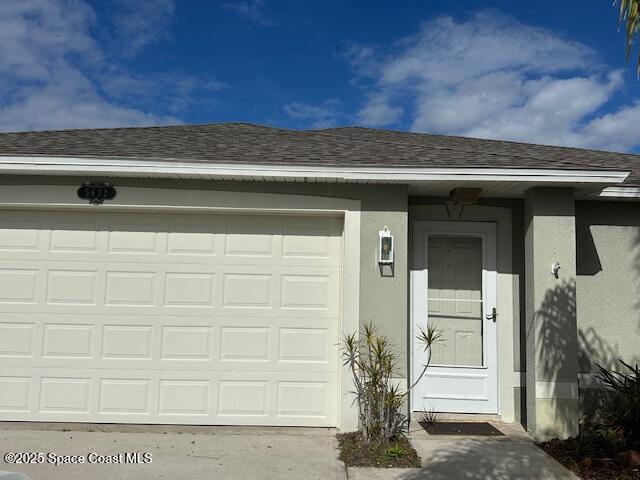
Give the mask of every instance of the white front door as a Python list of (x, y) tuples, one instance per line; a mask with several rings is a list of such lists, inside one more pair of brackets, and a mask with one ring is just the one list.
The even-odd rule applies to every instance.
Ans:
[[(411, 301), (413, 336), (413, 383), (417, 382), (412, 394), (413, 411), (498, 414), (497, 380), (497, 315), (494, 315), (496, 304), (496, 257), (495, 224), (482, 222), (434, 222), (415, 222), (413, 244), (414, 251), (411, 275)], [(441, 340), (431, 350), (431, 364), (422, 377), (428, 354), (416, 336), (430, 325), (443, 334)]]

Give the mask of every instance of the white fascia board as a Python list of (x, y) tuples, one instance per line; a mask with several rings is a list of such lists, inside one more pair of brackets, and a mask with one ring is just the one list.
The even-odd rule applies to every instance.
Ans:
[(604, 189), (600, 192), (599, 197), (608, 198), (630, 198), (628, 199), (640, 198), (640, 187), (624, 186), (616, 186), (614, 187), (608, 187)]
[(131, 159), (85, 158), (24, 156), (0, 156), (0, 173), (11, 174), (66, 175), (92, 175), (145, 176), (158, 178), (179, 176), (196, 177), (232, 177), (252, 178), (287, 177), (313, 179), (338, 179), (348, 181), (365, 180), (397, 182), (402, 181), (484, 181), (618, 184), (625, 180), (629, 172), (594, 170), (488, 168), (424, 168), (402, 167), (354, 167), (233, 164), (193, 162), (177, 162)]

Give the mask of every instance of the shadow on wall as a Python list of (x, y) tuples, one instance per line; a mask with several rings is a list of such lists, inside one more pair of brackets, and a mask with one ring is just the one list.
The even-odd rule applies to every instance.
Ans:
[(606, 204), (582, 205), (576, 218), (577, 238), (577, 275), (585, 277), (579, 295), (590, 294), (592, 298), (578, 299), (583, 302), (580, 310), (587, 318), (578, 318), (579, 331), (578, 372), (592, 372), (593, 375), (583, 375), (580, 380), (580, 406), (582, 415), (593, 420), (599, 401), (600, 386), (593, 373), (598, 371), (597, 365), (612, 370), (621, 370), (620, 358), (632, 364), (640, 361), (636, 346), (640, 336), (640, 218), (636, 204)]
[(469, 439), (451, 442), (445, 440), (444, 444), (431, 440), (427, 442), (416, 443), (416, 449), (423, 460), (424, 468), (407, 470), (394, 478), (405, 480), (428, 480), (463, 479), (471, 480), (558, 479), (575, 479), (561, 466), (548, 458), (546, 453), (530, 442), (519, 442), (485, 439)]
[(575, 332), (576, 304), (576, 285), (573, 279), (569, 281), (564, 280), (552, 289), (547, 290), (543, 301), (536, 313), (535, 324), (539, 330), (540, 339), (539, 343), (540, 349), (537, 361), (546, 378), (552, 381), (562, 377), (563, 373), (569, 375), (575, 370), (576, 354), (572, 347), (575, 341), (569, 336)]
[[(572, 279), (568, 281), (564, 280), (552, 288), (547, 290), (543, 301), (535, 314), (535, 320), (533, 324), (537, 330), (538, 342), (539, 347), (536, 353), (537, 370), (542, 373), (542, 377), (550, 386), (557, 382), (555, 389), (564, 382), (571, 382), (575, 377), (577, 361), (577, 353), (575, 347), (577, 333), (576, 328), (576, 281)], [(575, 403), (567, 399), (565, 392), (549, 392), (551, 399), (547, 400), (553, 403), (548, 410), (555, 413), (551, 423), (554, 427), (554, 432), (548, 432), (553, 436), (573, 431), (575, 424), (576, 416)], [(544, 431), (537, 433), (547, 435)]]
[[(564, 281), (546, 292), (545, 298), (536, 314), (539, 331), (542, 340), (538, 358), (538, 364), (548, 382), (563, 382), (572, 381), (573, 372), (597, 372), (597, 364), (610, 370), (620, 366), (618, 360), (620, 356), (617, 346), (612, 345), (591, 327), (576, 330), (574, 323), (576, 315), (576, 280)], [(580, 413), (589, 417), (593, 416), (597, 402), (597, 383), (590, 382), (586, 385), (581, 385), (580, 398)], [(561, 430), (569, 426), (576, 413), (571, 402), (554, 400), (555, 420)], [(577, 335), (578, 351), (574, 351), (572, 335)], [(563, 397), (563, 392), (558, 392), (559, 397)]]
[(612, 368), (619, 364), (618, 360), (620, 356), (618, 347), (612, 345), (600, 336), (597, 333), (593, 327), (578, 330), (578, 372), (594, 372), (598, 370), (596, 364), (608, 369)]
[[(617, 344), (612, 344), (598, 334), (594, 327), (586, 327), (578, 330), (579, 349), (578, 354), (578, 372), (598, 372), (596, 364), (608, 369), (613, 369), (621, 366), (618, 360), (623, 356)], [(585, 276), (595, 276), (604, 271), (596, 243), (590, 228), (595, 224), (584, 220), (585, 215), (577, 217), (582, 220), (577, 224), (577, 274)], [(637, 330), (627, 334), (637, 334), (640, 341), (640, 228), (634, 228), (630, 251), (622, 251), (617, 253), (628, 256), (633, 274), (637, 299), (632, 306), (638, 315)], [(623, 224), (639, 227), (637, 218), (632, 221), (614, 221), (606, 223), (599, 219), (598, 225), (605, 225), (611, 227), (615, 227)], [(616, 318), (602, 318), (600, 331), (609, 331), (615, 327)], [(606, 305), (610, 301), (605, 290), (602, 290), (602, 298), (596, 299)], [(625, 361), (640, 362), (640, 357), (628, 358)], [(578, 324), (582, 323), (578, 320)]]
[[(576, 220), (577, 270), (578, 277), (594, 277), (603, 275), (597, 297), (589, 300), (598, 302), (611, 312), (611, 316), (599, 318), (597, 325), (579, 330), (580, 349), (578, 359), (579, 372), (597, 372), (596, 363), (606, 368), (619, 367), (618, 359), (626, 353), (619, 350), (617, 341), (612, 344), (599, 335), (598, 331), (613, 339), (623, 336), (635, 335), (640, 341), (640, 218), (638, 204), (626, 202), (622, 203), (602, 202), (577, 202)], [(629, 318), (615, 318), (621, 308), (624, 315), (632, 314), (636, 321), (636, 328), (630, 332), (628, 323), (623, 331), (616, 331), (616, 323)], [(621, 303), (611, 299), (611, 293), (618, 291), (626, 292), (629, 287), (628, 281), (632, 281), (632, 303)], [(630, 356), (627, 348), (625, 362), (640, 362), (640, 356), (634, 355)], [(597, 242), (593, 235), (599, 236)], [(582, 324), (578, 318), (578, 325)]]

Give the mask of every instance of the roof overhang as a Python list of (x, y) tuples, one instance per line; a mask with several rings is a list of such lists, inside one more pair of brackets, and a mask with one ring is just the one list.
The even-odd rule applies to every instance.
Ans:
[(484, 197), (492, 193), (501, 196), (519, 196), (527, 187), (540, 185), (574, 186), (582, 189), (582, 196), (589, 195), (620, 184), (627, 178), (629, 172), (605, 170), (532, 169), (522, 168), (436, 168), (349, 166), (331, 166), (184, 162), (160, 160), (109, 158), (81, 158), (37, 156), (0, 156), (0, 174), (13, 175), (79, 176), (86, 177), (196, 179), (301, 182), (374, 183), (409, 184), (410, 193), (436, 196), (443, 192), (448, 193), (451, 186), (482, 186)]
[(640, 187), (636, 186), (614, 186), (612, 187), (606, 187), (600, 192), (599, 197), (605, 199), (609, 198), (620, 199), (626, 199), (630, 200), (635, 199), (640, 199)]

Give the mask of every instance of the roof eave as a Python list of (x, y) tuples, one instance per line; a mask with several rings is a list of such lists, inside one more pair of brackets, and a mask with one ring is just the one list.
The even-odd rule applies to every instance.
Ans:
[(418, 168), (412, 167), (328, 166), (290, 165), (186, 162), (134, 159), (31, 156), (0, 156), (0, 173), (15, 175), (54, 175), (168, 178), (237, 179), (247, 180), (290, 179), (313, 181), (325, 181), (330, 180), (346, 182), (369, 181), (380, 183), (447, 181), (502, 182), (521, 182), (618, 185), (624, 182), (630, 172), (624, 171), (589, 169), (580, 170), (521, 168), (453, 168), (431, 167)]

